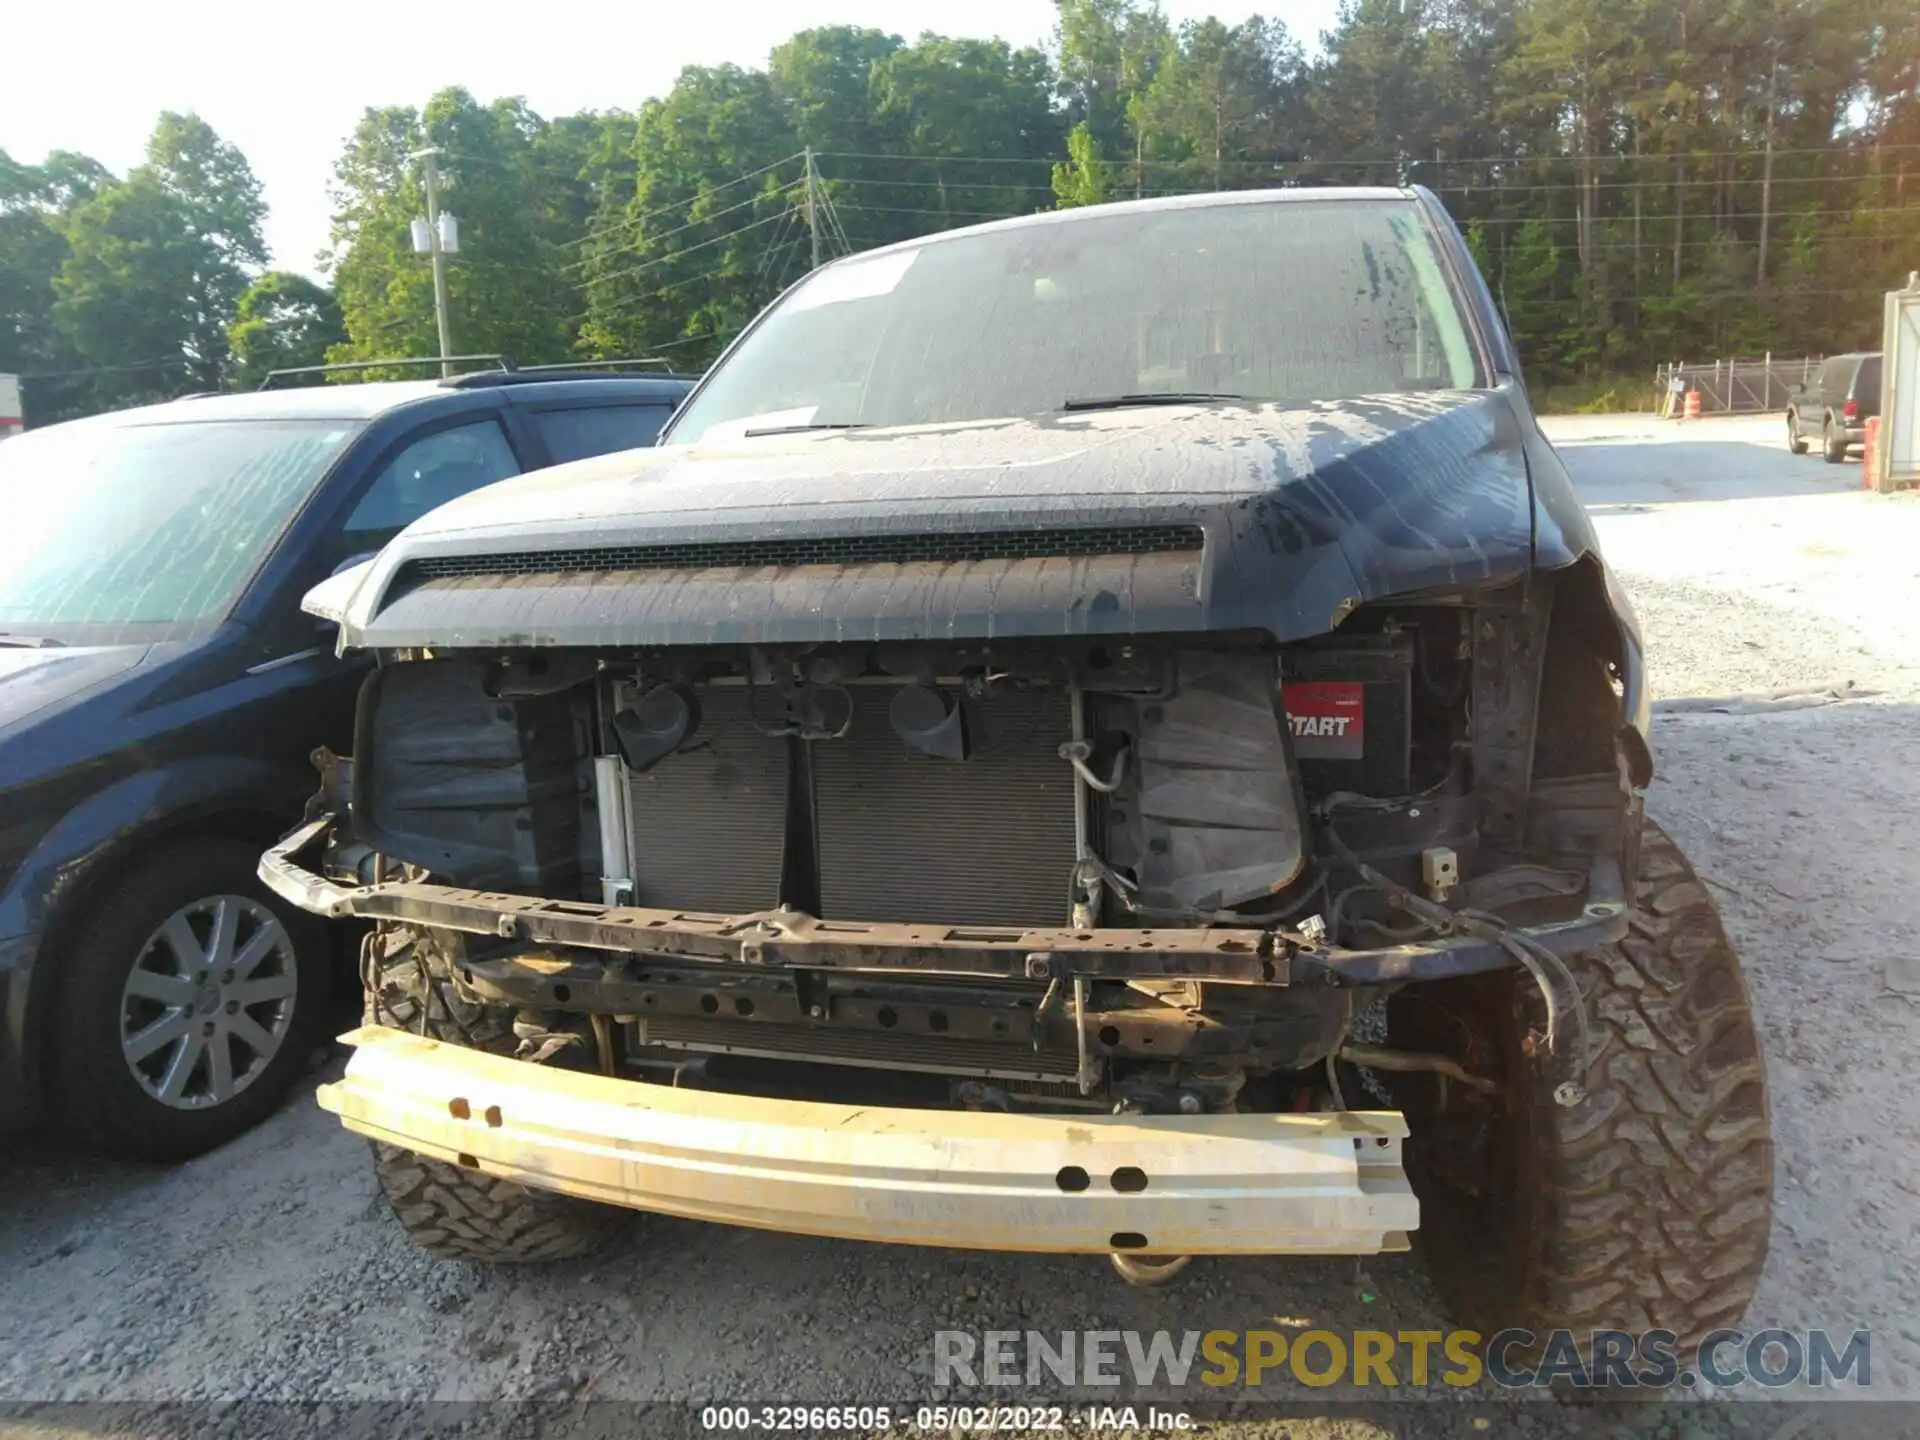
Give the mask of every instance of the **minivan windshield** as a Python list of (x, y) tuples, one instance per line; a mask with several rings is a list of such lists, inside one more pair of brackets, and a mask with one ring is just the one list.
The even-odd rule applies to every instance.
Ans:
[(255, 568), (358, 427), (350, 422), (287, 420), (129, 424), (102, 420), (54, 426), (0, 443), (0, 516), (4, 516), (4, 563), (0, 563), (0, 644), (11, 638), (155, 639), (222, 618)]
[(1482, 383), (1469, 330), (1420, 211), (1410, 199), (1235, 200), (1170, 207), (1093, 209), (1061, 219), (958, 234), (828, 265), (794, 288), (747, 335), (676, 418), (665, 443), (798, 429), (964, 422), (1163, 402), (1172, 397), (1301, 403), (1381, 393), (1466, 388)]

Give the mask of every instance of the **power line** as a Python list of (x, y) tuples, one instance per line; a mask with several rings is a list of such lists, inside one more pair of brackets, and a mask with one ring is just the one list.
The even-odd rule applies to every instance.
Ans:
[[(1683, 294), (1648, 295), (1639, 297), (1619, 297), (1615, 303), (1638, 305), (1685, 304), (1737, 299), (1752, 301), (1759, 292), (1752, 286)], [(1887, 286), (1879, 286), (1816, 290), (1785, 288), (1768, 292), (1773, 299), (1785, 301), (1806, 298), (1835, 298), (1885, 295)]]
[(183, 355), (109, 365), (92, 366), (56, 372), (24, 373), (17, 377), (23, 382), (30, 382), (79, 378), (97, 374), (137, 372), (179, 366), (189, 366), (195, 362)]
[(590, 232), (576, 240), (565, 243), (557, 248), (574, 248), (643, 223), (649, 219), (692, 204), (698, 200), (777, 169), (801, 157), (804, 152), (794, 152), (777, 161), (739, 175), (718, 184), (704, 187), (693, 196), (657, 207), (637, 216), (618, 222), (599, 231)]
[[(1630, 241), (1608, 241), (1590, 245), (1593, 250), (1644, 250), (1656, 257), (1672, 250), (1674, 242), (1670, 239), (1656, 239), (1637, 243)], [(1817, 243), (1822, 246), (1833, 243), (1888, 243), (1897, 241), (1900, 237), (1874, 235), (1841, 234), (1822, 237)], [(1724, 235), (1706, 239), (1687, 239), (1679, 242), (1683, 249), (1710, 248), (1731, 243), (1750, 248), (1758, 243)], [(1770, 247), (1777, 253), (1790, 253), (1794, 242), (1789, 238)]]
[(776, 230), (756, 270), (756, 276), (764, 278), (768, 271), (774, 254), (784, 246), (793, 243), (793, 238), (787, 235), (796, 212), (790, 206), (783, 216), (780, 228)]
[[(1136, 168), (1190, 170), (1223, 167), (1416, 169), (1431, 166), (1571, 163), (1585, 161), (1670, 163), (1677, 158), (1765, 157), (1766, 147), (1744, 149), (1649, 151), (1636, 156), (1614, 152), (1513, 154), (1473, 157), (1424, 157), (1402, 156), (1367, 159), (1326, 159), (1304, 158), (1263, 160), (1171, 161), (1101, 160), (1099, 164), (1119, 174)], [(940, 164), (1053, 165), (1066, 162), (1066, 157), (906, 155), (871, 152), (817, 152), (816, 158)], [(1866, 158), (1872, 153), (1893, 150), (1920, 150), (1920, 141), (1910, 142), (1879, 142), (1860, 147), (1841, 144), (1817, 147), (1775, 147), (1771, 152), (1775, 158), (1808, 155), (1848, 155)]]
[(719, 235), (661, 256), (657, 256), (634, 266), (612, 272), (575, 286), (576, 289), (583, 289), (646, 271), (684, 256), (734, 238), (778, 221), (782, 214), (768, 216)]
[(650, 301), (665, 297), (690, 286), (710, 281), (726, 272), (727, 266), (723, 264), (698, 275), (690, 277), (645, 294), (623, 298), (616, 304), (590, 309), (577, 319), (606, 320), (631, 313)]
[(650, 347), (655, 350), (666, 350), (678, 348), (702, 341), (718, 338), (722, 332), (716, 330), (685, 336)]
[[(765, 203), (771, 197), (756, 195), (750, 199), (711, 213), (659, 234), (645, 237), (647, 243), (654, 243), (709, 223), (725, 215)], [(603, 257), (591, 256), (560, 267), (560, 273), (567, 273), (591, 266)]]
[(829, 178), (828, 183), (833, 186), (848, 187), (866, 186), (871, 187), (905, 189), (965, 190), (984, 190), (1002, 192), (1017, 189), (1051, 193), (1047, 185), (1038, 182), (1003, 183), (981, 182), (901, 180), (878, 178), (834, 176)]
[(1681, 180), (1663, 177), (1648, 180), (1596, 181), (1589, 183), (1574, 180), (1548, 183), (1512, 184), (1483, 183), (1429, 186), (1437, 194), (1497, 194), (1511, 196), (1563, 193), (1587, 188), (1610, 190), (1640, 189), (1658, 193), (1677, 188), (1692, 189), (1723, 188), (1727, 186), (1754, 186), (1766, 183), (1778, 187), (1790, 184), (1809, 185), (1886, 182), (1894, 177), (1870, 173), (1791, 176), (1776, 173), (1768, 183), (1758, 176), (1728, 180), (1716, 177)]
[[(1695, 214), (1682, 214), (1679, 218), (1688, 224), (1736, 220), (1757, 220), (1769, 215), (1775, 223), (1788, 223), (1800, 219), (1834, 218), (1881, 214), (1904, 215), (1920, 215), (1920, 203), (1903, 206), (1883, 207), (1863, 207), (1817, 210), (1776, 208), (1768, 212), (1733, 212), (1722, 214), (1706, 211)], [(1512, 215), (1508, 216), (1469, 216), (1464, 223), (1490, 225), (1522, 225), (1536, 221), (1550, 223), (1571, 224), (1574, 216)], [(1675, 218), (1671, 211), (1644, 216), (1648, 224), (1665, 223)], [(1631, 220), (1631, 215), (1612, 214), (1598, 218), (1601, 223), (1619, 223)], [(1649, 241), (1650, 246), (1656, 247), (1665, 242)]]
[(942, 216), (948, 218), (990, 220), (1014, 218), (1030, 212), (998, 212), (949, 210), (926, 208), (879, 206), (849, 202), (843, 207), (850, 211), (878, 213)]

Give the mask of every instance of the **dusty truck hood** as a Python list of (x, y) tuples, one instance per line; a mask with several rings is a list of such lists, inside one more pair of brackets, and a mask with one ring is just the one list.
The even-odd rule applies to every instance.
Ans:
[[(1286, 640), (1327, 631), (1354, 605), (1393, 594), (1508, 578), (1529, 564), (1532, 510), (1519, 409), (1505, 390), (1383, 396), (1299, 406), (1179, 406), (958, 425), (794, 434), (643, 450), (533, 472), (456, 499), (403, 532), (342, 597), (325, 598), (347, 647), (720, 644), (1255, 630)], [(1058, 533), (1096, 527), (1191, 531), (1193, 547), (1172, 552), (1013, 558), (886, 560), (890, 544), (909, 556), (980, 531)], [(823, 553), (815, 542), (858, 540), (859, 563), (795, 563)]]

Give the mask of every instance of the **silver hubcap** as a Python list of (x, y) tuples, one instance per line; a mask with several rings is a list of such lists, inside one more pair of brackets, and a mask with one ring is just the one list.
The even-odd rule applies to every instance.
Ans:
[(226, 1102), (258, 1078), (280, 1048), (293, 1018), (297, 986), (295, 955), (290, 937), (268, 908), (242, 896), (222, 895), (197, 900), (176, 911), (148, 938), (125, 983), (120, 1010), (121, 1047), (133, 1076), (152, 1097), (174, 1108), (203, 1109)]

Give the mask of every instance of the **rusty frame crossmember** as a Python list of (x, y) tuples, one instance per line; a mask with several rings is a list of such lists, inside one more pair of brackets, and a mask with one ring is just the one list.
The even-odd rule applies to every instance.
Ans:
[(1116, 979), (1160, 978), (1258, 984), (1285, 982), (1287, 945), (1271, 932), (1254, 928), (1072, 929), (861, 923), (824, 920), (790, 909), (731, 916), (548, 899), (406, 881), (345, 888), (302, 869), (296, 861), (322, 838), (332, 819), (323, 817), (298, 829), (262, 858), (260, 876), (271, 889), (302, 908), (331, 916), (395, 920), (466, 933), (628, 954), (765, 967), (886, 972), (1047, 981), (1057, 973)]
[[(731, 916), (540, 898), (409, 881), (350, 886), (337, 884), (303, 867), (335, 820), (323, 815), (291, 833), (262, 857), (258, 872), (264, 884), (290, 903), (322, 916), (389, 920), (502, 939), (650, 957), (754, 967), (1037, 981), (1073, 976), (1088, 980), (1201, 980), (1222, 984), (1281, 985), (1299, 982), (1374, 984), (1449, 977), (1510, 966), (1513, 958), (1498, 942), (1466, 934), (1370, 951), (1298, 946), (1274, 930), (1232, 927), (1051, 929), (844, 922), (785, 909)], [(1584, 909), (1573, 919), (1529, 928), (1523, 933), (1556, 953), (1569, 954), (1617, 939), (1626, 930), (1624, 898), (1617, 862), (1596, 861)]]

